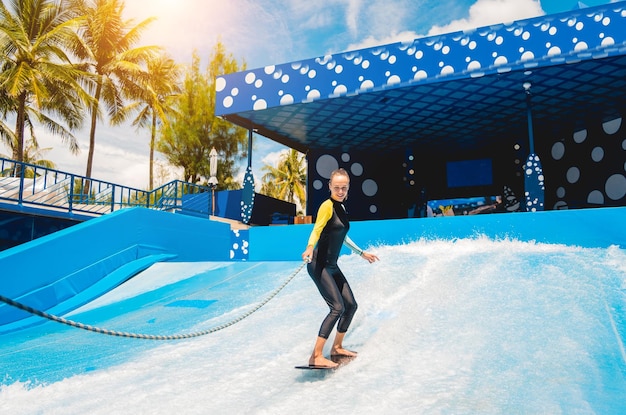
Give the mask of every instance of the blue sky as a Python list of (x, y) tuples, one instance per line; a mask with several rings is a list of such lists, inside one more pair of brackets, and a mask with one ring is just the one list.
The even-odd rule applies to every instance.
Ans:
[[(311, 58), (327, 54), (488, 25), (572, 10), (580, 2), (573, 0), (226, 0), (126, 0), (126, 15), (138, 22), (154, 15), (157, 19), (143, 37), (141, 44), (155, 44), (165, 47), (168, 53), (179, 63), (190, 63), (193, 50), (198, 51), (205, 65), (218, 38), (238, 61), (245, 61), (249, 69)], [(93, 178), (139, 188), (146, 188), (148, 183), (148, 133), (128, 126), (109, 127), (102, 121), (97, 128)], [(38, 135), (41, 147), (54, 147), (46, 156), (57, 163), (58, 169), (84, 175), (88, 146), (88, 129), (76, 133), (81, 149), (80, 156), (71, 156), (58, 137), (52, 137), (42, 132)], [(258, 183), (261, 175), (260, 169), (265, 163), (274, 164), (285, 147), (259, 136), (255, 136), (252, 164)], [(583, 0), (584, 5), (591, 6), (610, 3), (612, 0)], [(247, 161), (243, 159), (241, 177)]]

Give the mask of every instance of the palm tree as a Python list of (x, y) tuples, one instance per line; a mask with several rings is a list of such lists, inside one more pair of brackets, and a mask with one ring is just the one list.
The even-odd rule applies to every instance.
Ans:
[(7, 118), (9, 113), (14, 112), (14, 102), (4, 89), (0, 88), (0, 142), (2, 142), (11, 150), (11, 154), (3, 157), (11, 158), (14, 154), (13, 150), (17, 144), (17, 141), (15, 133), (11, 127), (4, 122)]
[[(13, 0), (10, 10), (0, 1), (0, 57), (1, 61), (0, 82), (2, 110), (5, 114), (9, 112), (15, 113), (16, 121), (15, 129), (11, 134), (3, 125), (2, 136), (5, 141), (14, 141), (13, 158), (18, 161), (24, 161), (24, 131), (26, 127), (32, 128), (31, 121), (35, 119), (50, 131), (69, 143), (70, 150), (75, 153), (79, 150), (74, 137), (70, 131), (79, 127), (83, 119), (83, 105), (91, 100), (80, 84), (88, 81), (80, 67), (72, 62), (67, 52), (78, 39), (75, 29), (80, 21), (79, 17), (69, 9), (66, 1), (42, 0)], [(47, 113), (59, 116), (67, 124), (67, 128), (48, 116)]]
[(90, 108), (91, 120), (89, 140), (89, 149), (85, 177), (91, 177), (95, 144), (96, 121), (101, 118), (100, 107), (101, 101), (106, 107), (110, 121), (114, 125), (122, 123), (128, 115), (124, 108), (124, 99), (126, 94), (136, 91), (143, 73), (142, 65), (159, 49), (155, 47), (132, 47), (139, 40), (142, 33), (155, 18), (146, 19), (135, 26), (133, 20), (123, 20), (122, 15), (124, 3), (118, 0), (73, 0), (74, 7), (85, 17), (79, 31), (82, 41), (81, 45), (76, 45), (76, 55), (88, 65), (95, 78), (92, 90), (93, 100)]
[[(50, 151), (53, 148), (40, 148), (35, 139), (31, 138), (25, 146), (24, 149), (24, 153), (23, 162), (29, 164), (44, 167), (50, 169), (55, 169), (56, 167), (55, 163), (49, 160), (43, 158), (43, 153)], [(23, 173), (25, 178), (34, 178), (36, 174), (34, 170), (30, 167), (26, 167)], [(8, 171), (0, 172), (0, 175), (13, 175), (13, 169), (8, 169)], [(0, 157), (4, 157), (7, 158), (8, 155), (0, 154)]]
[[(0, 116), (1, 114), (0, 123), (0, 142), (4, 142), (8, 147), (13, 148), (13, 145), (16, 141), (15, 134), (11, 127), (4, 122), (7, 118), (8, 114), (12, 112), (14, 101), (10, 98), (5, 89), (0, 88)], [(2, 65), (0, 63), (0, 68)]]
[(154, 181), (153, 177), (154, 155), (157, 128), (157, 124), (161, 123), (167, 126), (168, 120), (167, 114), (174, 111), (174, 98), (179, 94), (181, 90), (178, 83), (180, 75), (180, 68), (169, 56), (160, 54), (147, 61), (146, 80), (140, 85), (140, 90), (134, 95), (140, 95), (141, 99), (132, 104), (129, 108), (140, 107), (139, 113), (131, 125), (144, 128), (149, 127), (151, 132), (150, 145), (149, 178), (149, 190), (153, 189)]
[(296, 203), (296, 197), (301, 207), (306, 205), (306, 193), (305, 189), (306, 183), (306, 168), (304, 155), (291, 148), (288, 152), (282, 154), (277, 167), (266, 165), (261, 169), (268, 172), (263, 177), (263, 189), (268, 196), (287, 201), (291, 203)]

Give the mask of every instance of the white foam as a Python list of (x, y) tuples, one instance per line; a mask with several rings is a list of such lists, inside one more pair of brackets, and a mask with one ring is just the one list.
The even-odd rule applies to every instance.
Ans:
[[(0, 412), (16, 414), (165, 414), (250, 413), (263, 414), (336, 412), (341, 413), (450, 413), (459, 414), (542, 413), (603, 413), (626, 410), (621, 390), (626, 390), (626, 363), (620, 359), (618, 337), (624, 335), (624, 326), (615, 328), (615, 322), (623, 321), (626, 253), (618, 248), (597, 249), (482, 239), (420, 241), (404, 245), (369, 248), (382, 259), (373, 265), (352, 254), (339, 259), (360, 304), (345, 345), (360, 352), (358, 359), (334, 373), (325, 375), (294, 370), (293, 366), (306, 363), (326, 307), (306, 273), (302, 272), (276, 297), (251, 317), (216, 333), (191, 340), (146, 345), (131, 360), (42, 386), (18, 382), (0, 387)], [(271, 291), (298, 266), (296, 262), (281, 275), (267, 274), (267, 291)], [(92, 336), (92, 347), (98, 347), (99, 334), (80, 334), (74, 336)], [(118, 340), (127, 348), (143, 340)], [(613, 320), (607, 313), (623, 313)]]

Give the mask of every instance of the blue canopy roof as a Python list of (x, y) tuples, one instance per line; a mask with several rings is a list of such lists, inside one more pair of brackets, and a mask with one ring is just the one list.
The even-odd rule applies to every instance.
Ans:
[(217, 80), (216, 113), (241, 126), (258, 129), (259, 133), (301, 151), (311, 148), (332, 148), (395, 149), (411, 146), (461, 150), (488, 145), (511, 129), (524, 129), (526, 124), (524, 83), (532, 92), (536, 127), (564, 119), (574, 120), (581, 114), (597, 113), (624, 106), (626, 91), (626, 1), (436, 36), (341, 53), (219, 76)]

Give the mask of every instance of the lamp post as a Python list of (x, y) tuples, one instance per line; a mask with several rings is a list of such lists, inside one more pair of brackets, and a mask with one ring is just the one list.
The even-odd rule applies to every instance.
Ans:
[(213, 147), (209, 155), (209, 163), (210, 177), (208, 182), (211, 188), (212, 192), (211, 198), (212, 204), (211, 215), (214, 216), (215, 208), (215, 198), (214, 200), (215, 189), (218, 184), (217, 173), (218, 154), (215, 148)]

